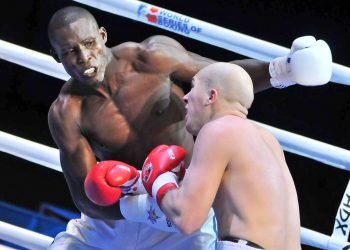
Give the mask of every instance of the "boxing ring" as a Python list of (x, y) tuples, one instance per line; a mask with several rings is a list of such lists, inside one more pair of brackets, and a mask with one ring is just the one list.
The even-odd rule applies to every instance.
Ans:
[[(168, 10), (159, 7), (134, 0), (115, 1), (111, 0), (100, 0), (96, 1), (86, 0), (74, 0), (76, 1), (106, 11), (170, 31), (213, 45), (221, 47), (245, 56), (269, 62), (273, 58), (288, 54), (290, 49), (233, 31)], [(350, 171), (350, 151), (325, 143), (264, 124), (255, 122), (270, 130), (277, 138), (285, 151), (305, 157), (345, 171)], [(330, 236), (305, 228), (301, 227), (301, 244), (321, 249), (350, 249), (348, 239), (350, 228), (350, 181), (347, 186), (335, 217), (333, 232)], [(0, 131), (0, 151), (61, 172), (59, 153), (57, 149), (44, 145)], [(0, 58), (44, 74), (63, 80), (70, 79), (62, 65), (55, 62), (51, 56), (14, 44), (4, 41), (0, 39)], [(53, 239), (44, 235), (0, 221), (0, 239), (4, 240), (29, 249), (45, 249)], [(331, 82), (350, 85), (350, 68), (334, 63)]]

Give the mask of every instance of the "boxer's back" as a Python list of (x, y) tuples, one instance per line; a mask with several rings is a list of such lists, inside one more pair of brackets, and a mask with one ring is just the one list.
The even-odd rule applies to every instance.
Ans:
[[(280, 147), (276, 140), (269, 132), (262, 128), (256, 126), (247, 120), (232, 118), (232, 123), (241, 123), (238, 127), (234, 127), (231, 133), (241, 133), (241, 141), (232, 141), (232, 143), (239, 143), (239, 154), (233, 153), (232, 158), (225, 172), (213, 206), (216, 215), (218, 219), (219, 237), (233, 236), (249, 240), (263, 246), (267, 249), (289, 249), (291, 250), (300, 249), (300, 231), (299, 212), (297, 196), (294, 184)], [(230, 136), (228, 133), (228, 141)]]

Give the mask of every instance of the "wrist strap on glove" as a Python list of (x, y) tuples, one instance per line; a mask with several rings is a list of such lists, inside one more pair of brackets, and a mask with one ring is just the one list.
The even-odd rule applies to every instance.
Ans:
[(161, 210), (154, 199), (147, 194), (143, 194), (139, 195), (131, 196), (126, 195), (120, 199), (120, 208), (121, 212), (125, 219), (136, 222), (144, 223), (154, 228), (158, 229), (162, 231), (171, 232), (179, 232), (177, 228), (167, 219), (165, 215)]
[(275, 88), (279, 88), (280, 89), (285, 88), (292, 85), (295, 85), (296, 83), (295, 81), (290, 79), (289, 76), (288, 72), (290, 72), (290, 66), (289, 62), (290, 58), (286, 56), (282, 57), (279, 57), (270, 62), (269, 67), (269, 72), (271, 77), (270, 80), (271, 85)]

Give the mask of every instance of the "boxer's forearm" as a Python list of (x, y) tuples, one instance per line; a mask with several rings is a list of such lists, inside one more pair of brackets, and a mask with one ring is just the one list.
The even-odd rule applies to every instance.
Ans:
[(201, 213), (206, 215), (209, 213), (202, 213), (202, 210), (205, 210), (205, 208), (199, 207), (195, 204), (192, 203), (190, 199), (182, 194), (181, 188), (179, 189), (173, 189), (167, 192), (162, 199), (159, 204), (161, 209), (167, 217), (182, 233), (187, 234), (191, 234), (199, 229), (203, 224), (205, 222), (206, 216), (201, 216)]
[(267, 89), (271, 88), (272, 86), (270, 82), (269, 65), (269, 63), (253, 59), (242, 59), (244, 60), (239, 60), (233, 61), (231, 62), (240, 66), (246, 70), (252, 79), (254, 87), (254, 93), (257, 93)]

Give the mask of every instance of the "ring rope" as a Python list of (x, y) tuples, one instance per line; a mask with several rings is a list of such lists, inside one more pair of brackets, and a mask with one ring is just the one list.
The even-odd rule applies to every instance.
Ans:
[[(277, 57), (287, 55), (291, 49), (234, 31), (197, 19), (150, 4), (135, 0), (125, 0), (121, 1), (109, 0), (72, 0), (80, 3), (117, 15), (128, 18), (172, 32), (219, 47), (224, 48), (228, 50), (248, 57), (265, 61), (270, 61)], [(350, 68), (333, 62), (333, 71), (331, 81), (335, 83), (350, 85)], [(150, 14), (157, 16), (157, 21), (148, 21), (145, 15)]]
[(52, 169), (58, 171), (62, 172), (61, 166), (60, 164), (59, 153), (58, 149), (53, 148), (16, 136), (0, 131), (0, 152), (2, 152), (10, 154), (29, 161)]
[[(34, 232), (30, 230), (20, 227), (1, 221), (0, 222), (0, 239), (2, 239), (6, 241), (17, 245), (18, 246), (24, 247), (27, 249), (39, 249), (37, 250), (44, 249), (42, 250), (47, 249), (53, 240), (53, 238), (39, 233)], [(0, 248), (1, 250), (1, 246), (0, 244)]]
[(65, 81), (71, 77), (65, 71), (63, 66), (55, 61), (51, 56), (32, 50), (26, 48), (21, 46), (10, 43), (0, 39), (0, 58), (33, 70)]
[(350, 227), (350, 182), (349, 182), (346, 189), (336, 215), (335, 222), (332, 234), (327, 247), (329, 249), (345, 249), (345, 243), (348, 248), (346, 249), (350, 249), (350, 244), (348, 243), (347, 242), (349, 237)]
[(345, 149), (328, 144), (323, 142), (290, 132), (270, 126), (262, 123), (256, 122), (256, 123), (265, 128), (271, 131), (276, 137), (281, 144), (284, 150), (288, 152), (312, 159), (334, 167), (341, 168), (339, 169), (350, 171), (350, 151)]
[[(312, 159), (340, 169), (350, 171), (350, 151), (328, 144), (283, 130), (264, 124), (258, 122), (254, 122), (270, 130), (276, 137), (285, 151)], [(2, 151), (41, 165), (51, 168), (61, 172), (58, 149), (53, 148), (36, 143), (30, 141), (4, 132), (0, 131), (0, 151)]]
[[(20, 227), (1, 221), (0, 222), (0, 239), (10, 243), (16, 244), (17, 246), (24, 247), (30, 249), (47, 249), (53, 240), (51, 237)], [(349, 243), (341, 241), (335, 242), (331, 245), (329, 244), (331, 237), (309, 229), (301, 227), (301, 240), (304, 244), (308, 243), (307, 245), (322, 249), (334, 250), (345, 249), (345, 247), (349, 247)]]
[(332, 250), (336, 250), (345, 249), (345, 247), (349, 246), (350, 243), (341, 241), (341, 240), (335, 244), (330, 246), (329, 242), (331, 241), (331, 237), (328, 236), (318, 232), (305, 228), (301, 227), (301, 242), (306, 245), (314, 247), (321, 249)]

